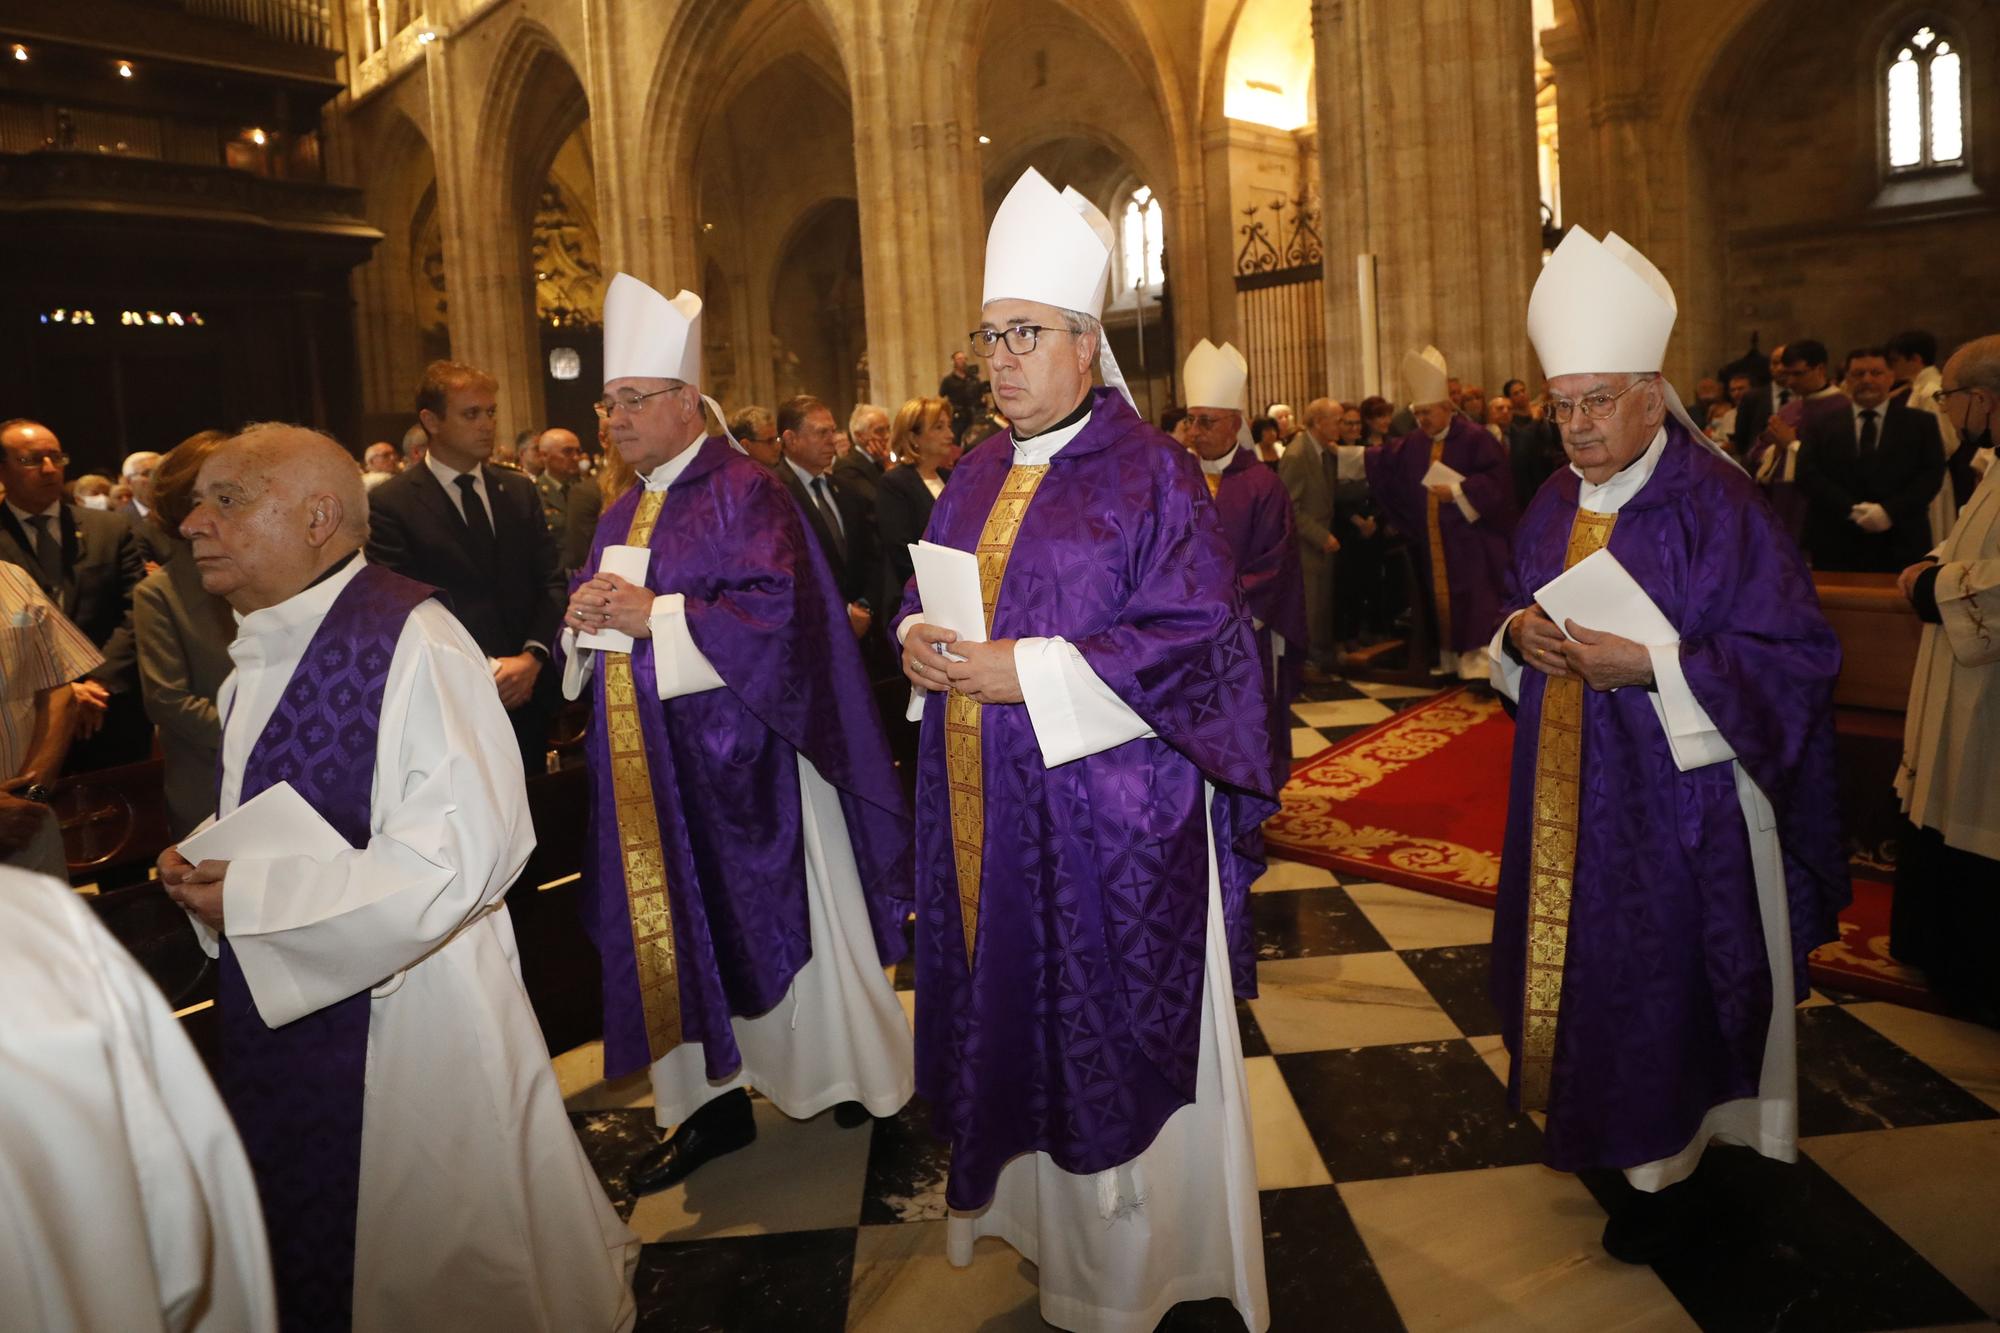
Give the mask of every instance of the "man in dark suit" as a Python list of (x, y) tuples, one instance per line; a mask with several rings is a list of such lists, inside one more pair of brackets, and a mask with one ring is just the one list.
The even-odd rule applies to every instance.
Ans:
[(1770, 381), (1761, 384), (1753, 382), (1736, 405), (1735, 425), (1730, 438), (1739, 459), (1747, 458), (1775, 413), (1790, 402), (1793, 395), (1784, 368), (1786, 345), (1780, 344), (1773, 348), (1769, 359)]
[(1815, 570), (1896, 573), (1923, 557), (1932, 544), (1927, 509), (1944, 476), (1944, 455), (1935, 416), (1888, 403), (1894, 380), (1883, 348), (1865, 347), (1850, 353), (1844, 384), (1852, 407), (1846, 412), (1827, 411), (1808, 418), (1801, 428), (1797, 483), (1807, 502), (1803, 542)]
[[(815, 397), (801, 394), (782, 404), (775, 419), (784, 456), (775, 471), (801, 507), (847, 604), (850, 623), (857, 638), (865, 640), (873, 618), (873, 598), (879, 594), (881, 578), (876, 552), (875, 514), (860, 495), (830, 477), (836, 428), (830, 407)], [(870, 661), (871, 673), (878, 664)]]
[(889, 415), (882, 407), (869, 403), (860, 403), (850, 414), (849, 431), (852, 447), (834, 463), (831, 475), (843, 489), (859, 495), (872, 510), (876, 503), (877, 487), (890, 463), (888, 455), (892, 429)]
[(25, 568), (45, 594), (97, 647), (105, 661), (74, 689), (82, 709), (77, 742), (71, 749), (65, 771), (78, 772), (142, 760), (151, 748), (151, 732), (138, 689), (136, 644), (133, 636), (132, 591), (145, 574), (143, 555), (130, 522), (116, 513), (86, 509), (63, 501), (65, 458), (58, 438), (46, 427), (29, 419), (0, 422), (0, 481), (7, 497), (0, 507), (0, 558)]
[(519, 471), (488, 465), (495, 438), (497, 382), (486, 373), (459, 363), (438, 360), (426, 368), (417, 395), (418, 417), (428, 436), (424, 458), (373, 490), (369, 496), (371, 528), (366, 558), (441, 590), (456, 616), (492, 662), (493, 679), (502, 703), (509, 711), (528, 773), (545, 772), (548, 723), (556, 703), (556, 680), (546, 670), (549, 643), (558, 631), (566, 599), (558, 551), (534, 483)]

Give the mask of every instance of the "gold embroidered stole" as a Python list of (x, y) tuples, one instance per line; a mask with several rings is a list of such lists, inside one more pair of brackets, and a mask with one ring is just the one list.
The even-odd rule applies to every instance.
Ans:
[[(639, 711), (641, 707), (629, 653), (607, 652), (600, 655), (605, 684), (605, 724), (609, 743), (611, 783), (646, 1035), (651, 1060), (658, 1061), (683, 1041), (675, 946), (662, 843)], [(643, 492), (627, 537), (628, 544), (647, 547), (665, 498), (665, 492)]]
[[(1521, 1060), (1522, 1109), (1544, 1109), (1548, 1103), (1566, 954), (1578, 836), (1584, 685), (1577, 677), (1547, 677), (1538, 732), (1533, 797), (1526, 978)], [(1578, 510), (1569, 539), (1564, 569), (1606, 546), (1617, 515)]]
[[(983, 802), (982, 705), (953, 690), (947, 697), (945, 716), (946, 763), (955, 857), (968, 970), (972, 966), (981, 884), (985, 824)], [(1010, 470), (987, 517), (976, 549), (986, 630), (989, 636), (1005, 569), (1028, 506), (1047, 471), (1047, 465), (1014, 464)]]
[(1203, 472), (1209, 493), (1213, 499), (1218, 496), (1221, 478), (1220, 474), (1207, 473)]
[[(1441, 535), (1440, 513), (1441, 499), (1426, 488), (1426, 513), (1430, 555), (1431, 576), (1435, 607), (1439, 652), (1447, 651), (1452, 640), (1451, 604), (1445, 553)], [(1431, 444), (1430, 463), (1435, 464), (1440, 461), (1445, 441), (1435, 440)]]

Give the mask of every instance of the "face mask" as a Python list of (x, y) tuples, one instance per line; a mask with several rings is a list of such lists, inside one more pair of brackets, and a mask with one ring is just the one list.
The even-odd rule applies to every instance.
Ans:
[(80, 503), (85, 508), (102, 511), (110, 509), (109, 497), (105, 495), (89, 495), (81, 498)]

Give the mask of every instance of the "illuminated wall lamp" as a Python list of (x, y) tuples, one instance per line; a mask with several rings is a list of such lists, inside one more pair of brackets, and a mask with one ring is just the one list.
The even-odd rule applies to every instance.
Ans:
[(248, 137), (252, 143), (258, 146), (266, 145), (267, 139), (266, 133), (260, 128), (253, 128), (249, 133)]
[(129, 79), (133, 77), (133, 67), (130, 61), (120, 60), (115, 63), (119, 78)]
[(13, 59), (18, 62), (26, 62), (30, 59), (28, 50), (23, 44), (15, 43), (10, 48)]

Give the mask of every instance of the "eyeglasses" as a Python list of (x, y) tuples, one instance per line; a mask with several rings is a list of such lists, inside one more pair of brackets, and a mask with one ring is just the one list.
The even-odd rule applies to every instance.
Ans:
[(1211, 416), (1204, 414), (1191, 414), (1185, 418), (1188, 425), (1197, 430), (1205, 432), (1223, 424), (1228, 419), (1218, 416)]
[(40, 452), (42, 453), (8, 454), (8, 461), (14, 466), (30, 472), (39, 471), (51, 465), (58, 470), (64, 469), (70, 460), (66, 454), (55, 452)]
[(1594, 393), (1574, 401), (1551, 396), (1547, 401), (1549, 413), (1557, 423), (1567, 423), (1579, 407), (1587, 419), (1604, 420), (1612, 415), (1619, 400), (1634, 389), (1650, 380), (1642, 379), (1636, 381), (1617, 393)]
[(643, 411), (648, 400), (666, 394), (676, 392), (689, 386), (677, 383), (664, 389), (642, 394), (628, 392), (601, 398), (592, 405), (599, 419), (608, 420), (615, 409), (622, 407), (628, 415), (636, 415)]
[(1018, 357), (1032, 353), (1036, 348), (1039, 336), (1045, 333), (1066, 333), (1070, 330), (1022, 323), (1000, 330), (982, 328), (971, 332), (968, 336), (974, 353), (983, 358), (991, 358), (995, 353), (997, 344), (1004, 342), (1008, 351)]

